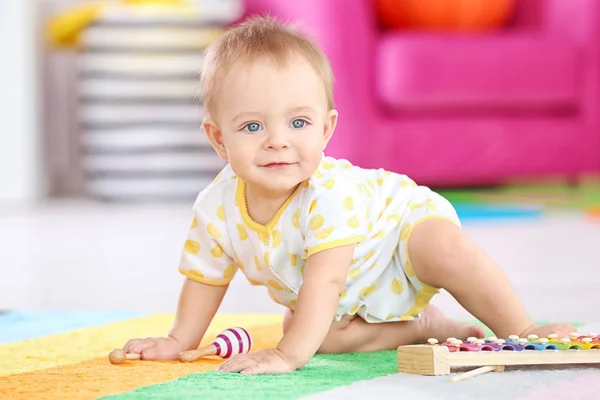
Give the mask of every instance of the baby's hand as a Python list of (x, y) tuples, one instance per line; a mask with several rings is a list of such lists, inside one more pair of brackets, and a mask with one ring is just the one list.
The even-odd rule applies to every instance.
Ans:
[(276, 374), (287, 373), (295, 371), (296, 367), (289, 361), (285, 357), (278, 349), (272, 349), (268, 350), (263, 350), (252, 353), (244, 354), (239, 354), (226, 361), (219, 366), (218, 370), (224, 372), (239, 372), (245, 374)]
[(174, 360), (178, 359), (180, 353), (184, 350), (180, 344), (174, 338), (168, 337), (158, 337), (156, 338), (132, 339), (127, 342), (123, 349), (127, 353), (131, 353), (140, 354), (142, 360)]

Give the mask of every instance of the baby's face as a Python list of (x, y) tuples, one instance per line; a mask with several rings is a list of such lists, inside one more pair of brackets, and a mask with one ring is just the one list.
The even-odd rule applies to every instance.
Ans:
[(286, 192), (311, 176), (318, 166), (323, 152), (336, 124), (338, 112), (328, 109), (325, 88), (322, 80), (308, 62), (296, 56), (280, 69), (272, 62), (267, 59), (233, 65), (221, 84), (216, 100), (216, 114), (210, 128), (219, 133), (223, 146), (215, 148), (222, 157), (228, 160), (235, 173), (243, 180), (257, 189), (272, 192)]

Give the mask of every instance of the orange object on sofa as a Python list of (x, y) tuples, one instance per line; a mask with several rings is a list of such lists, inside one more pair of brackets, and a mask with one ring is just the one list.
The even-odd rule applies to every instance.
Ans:
[(513, 13), (515, 6), (515, 0), (374, 0), (377, 17), (383, 28), (390, 29), (439, 29), (469, 31), (480, 31), (500, 28), (506, 24)]

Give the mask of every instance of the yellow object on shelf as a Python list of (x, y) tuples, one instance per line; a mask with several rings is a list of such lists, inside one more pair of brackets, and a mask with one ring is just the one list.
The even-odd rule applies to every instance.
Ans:
[(136, 12), (136, 8), (146, 11), (150, 8), (162, 13), (168, 10), (181, 10), (182, 7), (187, 11), (192, 10), (192, 4), (187, 0), (117, 0), (112, 2), (102, 1), (94, 1), (87, 4), (74, 6), (50, 19), (47, 32), (47, 38), (50, 44), (58, 48), (73, 49), (78, 49), (83, 46), (80, 40), (81, 32), (90, 25), (99, 19), (103, 17), (110, 7), (131, 8)]

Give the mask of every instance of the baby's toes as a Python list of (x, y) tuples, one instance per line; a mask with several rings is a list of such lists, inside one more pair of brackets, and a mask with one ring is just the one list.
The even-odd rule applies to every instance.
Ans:
[(577, 328), (574, 326), (570, 324), (554, 324), (549, 326), (550, 327), (552, 332), (560, 337), (568, 337), (572, 334), (577, 333)]

